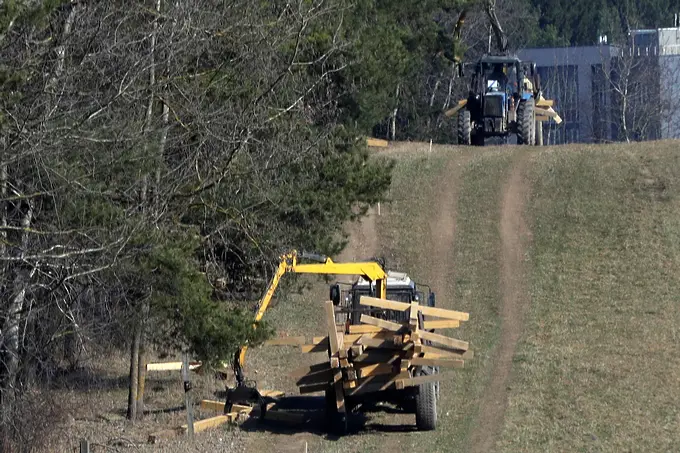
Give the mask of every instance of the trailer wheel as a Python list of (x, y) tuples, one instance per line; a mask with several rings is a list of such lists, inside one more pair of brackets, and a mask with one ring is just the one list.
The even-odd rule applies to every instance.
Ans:
[(416, 408), (416, 425), (419, 430), (426, 431), (435, 430), (437, 421), (436, 398), (436, 387), (434, 382), (429, 382), (419, 385), (415, 398)]
[(471, 125), (471, 115), (469, 110), (464, 109), (459, 112), (458, 117), (457, 131), (458, 143), (460, 145), (471, 145), (471, 134), (472, 130)]

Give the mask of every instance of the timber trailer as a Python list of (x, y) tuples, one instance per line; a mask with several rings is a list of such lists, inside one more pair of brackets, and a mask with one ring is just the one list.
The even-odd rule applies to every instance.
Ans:
[[(463, 358), (471, 358), (467, 343), (434, 333), (434, 328), (428, 328), (429, 315), (446, 319), (433, 322), (439, 328), (457, 327), (461, 321), (467, 321), (469, 314), (435, 308), (435, 296), (427, 286), (419, 286), (405, 274), (385, 271), (383, 263), (378, 260), (337, 263), (327, 256), (294, 252), (282, 256), (277, 271), (257, 307), (254, 328), (262, 318), (283, 275), (288, 272), (314, 274), (357, 275), (359, 279), (344, 290), (341, 283), (331, 284), (329, 301), (324, 306), (328, 336), (312, 340), (312, 344), (301, 344), (302, 352), (327, 352), (328, 360), (304, 369), (298, 382), (301, 394), (325, 391), (326, 411), (331, 431), (342, 434), (346, 431), (350, 414), (378, 402), (389, 402), (416, 414), (416, 424), (419, 431), (436, 429), (439, 388), (439, 366), (463, 367)], [(244, 370), (247, 345), (242, 345), (235, 354), (233, 366), (237, 386), (227, 389), (225, 413), (231, 412), (233, 407), (246, 404), (258, 406), (262, 418), (272, 404), (272, 398), (262, 396), (256, 387), (245, 378)], [(445, 347), (434, 347), (429, 339)]]

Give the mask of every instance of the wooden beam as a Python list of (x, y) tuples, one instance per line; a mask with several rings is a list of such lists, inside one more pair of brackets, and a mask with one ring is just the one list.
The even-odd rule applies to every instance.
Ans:
[(379, 363), (377, 364), (366, 365), (356, 369), (357, 374), (357, 378), (365, 378), (371, 376), (383, 375), (387, 374), (391, 374), (395, 373), (395, 367), (391, 364)]
[(393, 363), (401, 359), (406, 355), (406, 351), (394, 350), (368, 349), (358, 356), (353, 358), (353, 362), (356, 364), (385, 363)]
[(409, 330), (408, 325), (401, 324), (377, 318), (364, 314), (362, 314), (361, 318), (361, 322), (367, 324), (389, 330), (393, 332), (405, 332)]
[[(194, 433), (201, 432), (206, 430), (235, 420), (235, 413), (231, 413), (229, 414), (225, 414), (198, 421), (193, 423), (193, 427)], [(185, 433), (188, 429), (188, 425), (182, 425), (181, 429)]]
[(338, 333), (336, 328), (335, 319), (335, 315), (334, 306), (332, 301), (325, 301), (326, 322), (326, 326), (328, 331), (328, 335), (330, 347), (330, 352), (331, 356), (336, 355), (338, 352), (341, 345), (338, 338)]
[(285, 394), (284, 392), (275, 390), (260, 390), (260, 392), (261, 396), (266, 397), (270, 397), (275, 398), (284, 396)]
[(349, 325), (349, 333), (352, 334), (378, 333), (385, 332), (385, 330), (380, 327), (369, 325), (364, 325), (358, 324), (360, 325)]
[(363, 338), (358, 341), (362, 345), (369, 348), (377, 348), (403, 350), (405, 351), (413, 348), (413, 343), (400, 344), (396, 344), (390, 339), (381, 339)]
[(417, 357), (413, 357), (410, 361), (412, 366), (436, 366), (458, 368), (464, 368), (464, 360), (460, 359), (450, 358), (435, 358)]
[(315, 344), (300, 345), (300, 346), (302, 353), (327, 352), (328, 348), (328, 342), (326, 339), (325, 341)]
[(225, 402), (221, 401), (207, 400), (202, 400), (200, 403), (200, 409), (205, 410), (211, 410), (215, 411), (224, 412)]
[(372, 147), (387, 147), (390, 143), (386, 140), (373, 138), (367, 138), (367, 146)]
[(267, 340), (264, 344), (268, 346), (281, 345), (301, 345), (305, 344), (305, 336), (296, 336), (294, 337), (281, 337), (274, 339)]
[(455, 349), (465, 351), (469, 348), (469, 343), (461, 340), (451, 338), (438, 334), (430, 332), (425, 331), (421, 331), (419, 334), (421, 339), (426, 340)]
[(397, 389), (402, 389), (409, 386), (416, 386), (424, 383), (441, 381), (442, 374), (435, 374), (433, 375), (424, 375), (416, 377), (410, 378), (402, 379), (395, 381), (395, 385)]
[[(461, 312), (445, 309), (419, 305), (419, 311), (427, 316), (464, 321), (469, 321), (469, 313)], [(410, 308), (410, 304), (408, 303), (387, 300), (366, 296), (362, 296), (359, 304), (398, 311), (405, 311)]]
[[(147, 363), (146, 371), (181, 371), (182, 367), (182, 362), (181, 361), (177, 362), (151, 363)], [(190, 362), (189, 367), (190, 370), (196, 370), (201, 367), (202, 363), (196, 361), (194, 362)]]
[(460, 325), (460, 321), (456, 320), (425, 320), (423, 329), (426, 330), (438, 329), (453, 328), (458, 328)]
[(454, 115), (467, 104), (467, 99), (463, 100), (458, 101), (458, 103), (456, 107), (446, 110), (444, 113), (446, 117), (451, 117)]
[(469, 350), (464, 352), (440, 348), (434, 346), (426, 345), (420, 345), (420, 352), (425, 354), (425, 357), (430, 358), (449, 358), (472, 359), (474, 356), (473, 351)]
[(539, 107), (553, 107), (554, 105), (554, 100), (550, 100), (546, 99), (541, 96), (537, 101), (535, 105)]

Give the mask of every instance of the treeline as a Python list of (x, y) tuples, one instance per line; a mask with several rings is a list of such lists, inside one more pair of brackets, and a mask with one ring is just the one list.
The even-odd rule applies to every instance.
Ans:
[(676, 13), (680, 14), (680, 0), (646, 0), (642, 1), (624, 0), (530, 0), (538, 15), (541, 32), (534, 44), (541, 45), (594, 45), (600, 36), (606, 35), (610, 43), (624, 41), (629, 30), (634, 29), (673, 27)]

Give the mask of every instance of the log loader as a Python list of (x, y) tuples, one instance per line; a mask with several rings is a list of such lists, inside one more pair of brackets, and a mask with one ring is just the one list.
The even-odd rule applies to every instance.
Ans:
[[(362, 295), (383, 299), (390, 299), (407, 303), (427, 300), (427, 306), (435, 306), (435, 295), (425, 285), (426, 292), (420, 290), (406, 274), (385, 271), (382, 260), (370, 260), (362, 262), (334, 262), (331, 258), (317, 254), (301, 253), (293, 251), (282, 256), (276, 271), (264, 295), (258, 304), (253, 327), (256, 328), (269, 306), (281, 279), (286, 273), (340, 275), (358, 275), (359, 279), (344, 294), (340, 289), (342, 284), (337, 283), (330, 286), (330, 299), (336, 307), (336, 324), (348, 326), (359, 324), (362, 314), (369, 314), (380, 319), (399, 321), (404, 317), (404, 312), (363, 306), (359, 303)], [(436, 429), (436, 401), (439, 387), (438, 382), (428, 382), (418, 386), (391, 392), (380, 392), (383, 397), (404, 407), (411, 407), (416, 413), (416, 422), (419, 429), (424, 430)], [(245, 378), (244, 371), (247, 345), (243, 345), (237, 351), (232, 365), (236, 382), (235, 387), (227, 389), (225, 413), (231, 412), (235, 404), (260, 405), (260, 417), (265, 417), (267, 404), (271, 402), (271, 398), (263, 397), (255, 386)], [(346, 414), (340, 414), (333, 410), (335, 406), (335, 396), (330, 388), (326, 393), (328, 412), (336, 429), (347, 426)], [(430, 375), (438, 372), (438, 368), (433, 366), (416, 366), (409, 370), (413, 376)], [(363, 401), (369, 401), (371, 396), (364, 396)]]

